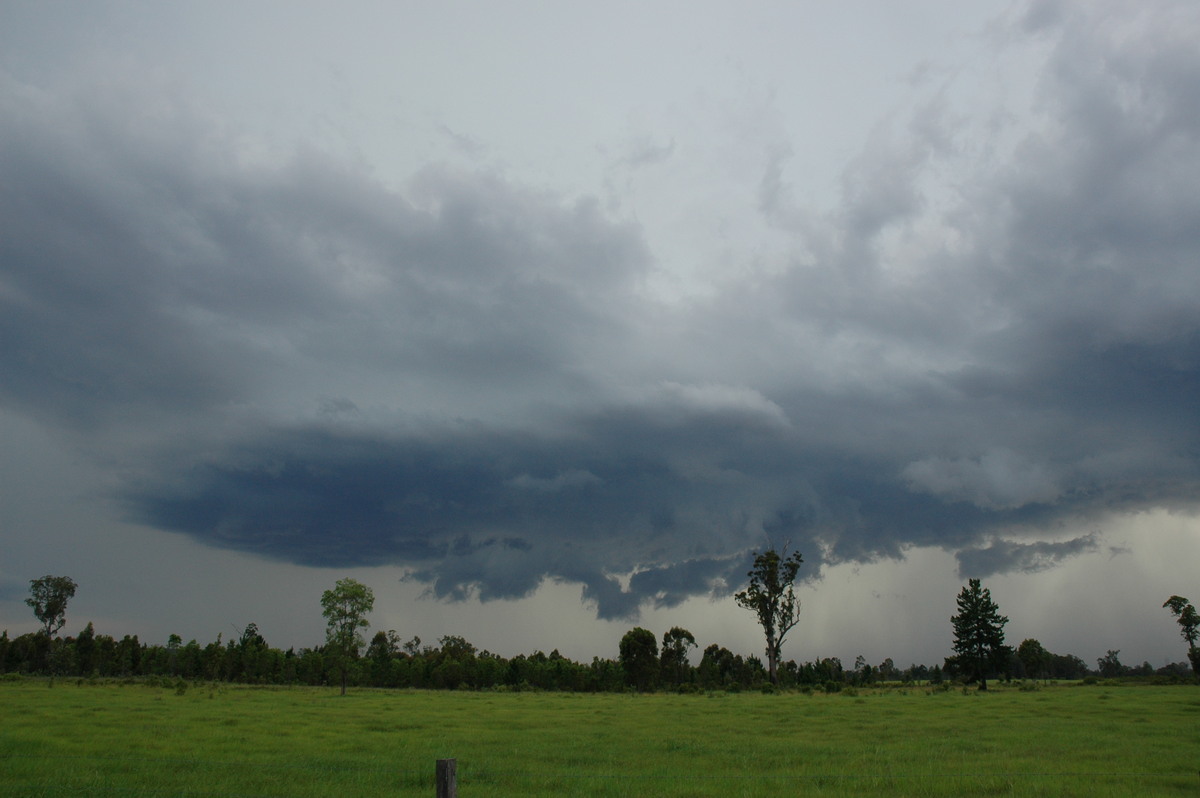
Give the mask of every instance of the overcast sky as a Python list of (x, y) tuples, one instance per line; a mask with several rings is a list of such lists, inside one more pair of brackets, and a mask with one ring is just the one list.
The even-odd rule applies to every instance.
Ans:
[(747, 655), (763, 649), (753, 616), (733, 604), (754, 550), (787, 545), (804, 554), (803, 615), (784, 657), (938, 663), (950, 653), (955, 596), (967, 578), (981, 577), (1006, 615), (1012, 645), (1027, 637), (1090, 662), (1116, 648), (1127, 665), (1185, 660), (1185, 646), (1163, 600), (1200, 591), (1200, 5), (1182, 2), (649, 2), (205, 3), (3, 3), (0, 19), (0, 627), (31, 632), (28, 580), (63, 573), (80, 583), (65, 629), (209, 641), (255, 622), (272, 646), (321, 644), (320, 592), (350, 574), (377, 591), (373, 626), (430, 641), (452, 633), (505, 656), (557, 648), (574, 659), (616, 656), (619, 636), (636, 624), (661, 634), (674, 624)]

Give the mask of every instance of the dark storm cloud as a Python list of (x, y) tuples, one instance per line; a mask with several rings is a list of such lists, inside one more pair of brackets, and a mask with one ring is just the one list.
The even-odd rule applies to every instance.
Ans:
[(0, 601), (9, 602), (15, 602), (19, 599), (23, 599), (29, 595), (29, 585), (18, 581), (4, 578), (0, 578)]
[(724, 597), (736, 586), (740, 585), (748, 572), (745, 557), (733, 555), (725, 558), (693, 559), (658, 567), (647, 568), (636, 573), (630, 578), (630, 592), (636, 596), (640, 602), (652, 602), (656, 608), (673, 607), (706, 590), (714, 597)]
[(1042, 571), (1053, 567), (1064, 560), (1082, 553), (1098, 551), (1098, 546), (1095, 533), (1062, 542), (1039, 542), (1023, 544), (1006, 541), (997, 541), (984, 548), (966, 549), (957, 553), (961, 578), (984, 578), (995, 574), (1018, 570), (1024, 572)]
[(324, 361), (363, 374), (404, 373), (404, 377), (469, 375), (474, 384), (518, 384), (552, 376), (588, 355), (594, 341), (619, 342), (624, 328), (603, 315), (647, 260), (635, 231), (610, 224), (587, 201), (564, 207), (496, 180), (429, 171), (414, 181), (411, 201), (309, 153), (275, 169), (238, 166), (227, 146), (191, 109), (168, 106), (165, 123), (123, 94), (62, 102), (9, 84), (0, 125), (0, 261), (3, 265), (0, 324), (5, 402), (74, 425), (99, 423), (108, 414), (199, 409), (256, 398), (264, 385)]
[[(580, 583), (603, 617), (631, 616), (645, 600), (671, 606), (689, 595), (718, 589), (731, 569), (743, 571), (745, 548), (757, 541), (756, 518), (761, 512), (756, 479), (774, 483), (795, 473), (772, 476), (758, 458), (763, 447), (777, 449), (767, 460), (779, 464), (796, 460), (789, 447), (771, 444), (782, 428), (768, 407), (737, 405), (740, 394), (721, 391), (683, 391), (673, 385), (630, 403), (587, 414), (544, 419), (546, 431), (510, 430), (470, 423), (388, 431), (320, 424), (283, 428), (248, 438), (181, 467), (181, 452), (171, 452), (124, 495), (133, 519), (160, 528), (185, 533), (209, 544), (312, 565), (405, 565), (440, 598), (512, 598), (530, 594), (545, 577)], [(636, 571), (627, 588), (620, 578)], [(808, 467), (792, 461), (790, 471)]]
[[(555, 421), (561, 435), (492, 430), (475, 425), (387, 434), (358, 432), (327, 426), (277, 430), (184, 470), (164, 462), (157, 475), (126, 493), (135, 520), (192, 536), (209, 544), (312, 565), (404, 565), (440, 599), (514, 598), (530, 594), (544, 578), (579, 583), (601, 617), (632, 617), (643, 604), (671, 607), (691, 596), (728, 593), (745, 577), (748, 548), (785, 544), (806, 554), (806, 575), (816, 577), (825, 563), (899, 557), (907, 545), (969, 546), (996, 530), (1052, 524), (1069, 506), (990, 507), (915, 493), (885, 463), (856, 460), (818, 449), (770, 416), (755, 416), (740, 408), (684, 407), (660, 396), (656, 401)], [(1092, 548), (1065, 544), (999, 545), (971, 553), (971, 564), (1028, 568)]]
[[(756, 209), (795, 245), (796, 259), (687, 301), (659, 305), (641, 289), (655, 266), (638, 228), (608, 220), (594, 202), (542, 195), (493, 176), (430, 168), (399, 190), (305, 152), (275, 167), (239, 162), (236, 143), (197, 112), (152, 94), (53, 99), (9, 82), (0, 97), (0, 399), (6, 408), (97, 436), (124, 483), (120, 494), (132, 519), (221, 547), (314, 566), (397, 565), (444, 600), (526, 597), (545, 579), (578, 583), (603, 618), (737, 588), (753, 548), (786, 543), (804, 554), (809, 577), (826, 564), (903, 556), (914, 545), (957, 551), (964, 576), (1043, 568), (1097, 548), (1093, 536), (1054, 541), (1066, 521), (1156, 506), (1194, 507), (1200, 480), (1200, 194), (1200, 57), (1187, 38), (1150, 24), (1120, 34), (1075, 8), (1029, 15), (1050, 45), (1035, 121), (998, 157), (937, 102), (922, 104), (898, 131), (881, 128), (845, 172), (841, 205), (823, 214), (799, 208), (785, 179), (786, 146), (770, 153)], [(137, 419), (163, 432), (134, 450), (103, 435), (115, 420)], [(630, 165), (680, 157), (662, 145), (630, 152)], [(962, 181), (929, 194), (930, 181), (970, 160)]]
[[(172, 213), (179, 174), (148, 158), (135, 144), (115, 136), (105, 152), (81, 147), (79, 125), (63, 124), (11, 90), (5, 93), (0, 135), (4, 150), (0, 165), (0, 308), (0, 339), (5, 343), (0, 359), (5, 376), (0, 389), (6, 403), (76, 423), (89, 423), (107, 410), (157, 401), (189, 409), (229, 397), (236, 378), (228, 363), (217, 363), (219, 346), (194, 335), (164, 300), (186, 289), (188, 264), (175, 258), (163, 258), (153, 231), (143, 228), (141, 214), (157, 201)], [(162, 168), (161, 181), (146, 173)]]

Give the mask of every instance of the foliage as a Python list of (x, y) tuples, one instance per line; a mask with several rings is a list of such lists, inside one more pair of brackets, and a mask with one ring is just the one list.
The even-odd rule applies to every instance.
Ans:
[(1187, 599), (1177, 595), (1173, 595), (1162, 606), (1170, 609), (1181, 628), (1181, 635), (1188, 644), (1188, 655), (1194, 674), (1200, 677), (1200, 650), (1196, 646), (1197, 640), (1200, 635), (1200, 615), (1192, 604)]
[(688, 675), (688, 651), (696, 646), (695, 638), (689, 631), (680, 627), (672, 627), (663, 637), (660, 657), (661, 665), (661, 675), (663, 682), (678, 687), (684, 684)]
[[(696, 638), (686, 629), (672, 626), (662, 637), (661, 651), (649, 629), (631, 630), (620, 658), (593, 657), (591, 662), (574, 662), (555, 649), (548, 654), (539, 651), (507, 658), (479, 649), (461, 636), (444, 635), (437, 646), (424, 645), (417, 636), (404, 643), (395, 629), (375, 634), (361, 659), (365, 618), (359, 617), (359, 624), (349, 626), (352, 645), (346, 658), (333, 645), (283, 650), (270, 646), (257, 624), (251, 622), (226, 642), (221, 636), (206, 645), (171, 634), (164, 645), (142, 642), (135, 636), (114, 637), (97, 631), (90, 622), (74, 637), (49, 637), (43, 630), (14, 637), (0, 629), (0, 675), (38, 674), (96, 679), (127, 678), (169, 679), (171, 684), (204, 682), (273, 685), (352, 685), (365, 687), (525, 691), (619, 692), (631, 686), (643, 692), (664, 689), (680, 692), (743, 692), (771, 685), (775, 692), (841, 690), (847, 686), (937, 684), (945, 677), (975, 678), (958, 656), (946, 661), (947, 668), (914, 664), (900, 670), (889, 657), (873, 668), (861, 656), (850, 670), (835, 656), (807, 662), (778, 662), (775, 682), (758, 656), (743, 656), (718, 645), (709, 645), (695, 667), (687, 660)], [(1091, 672), (1079, 656), (1048, 653), (1037, 640), (1027, 639), (1002, 662), (1007, 677), (1080, 680)], [(1120, 665), (1120, 676), (1170, 684), (1188, 676), (1192, 668), (1182, 661), (1155, 669), (1147, 663), (1130, 668)]]
[(365, 617), (374, 607), (374, 595), (370, 588), (350, 578), (337, 581), (334, 589), (323, 592), (321, 599), (323, 615), (327, 620), (326, 647), (337, 663), (341, 674), (341, 693), (345, 695), (350, 662), (357, 657), (365, 642), (360, 630), (370, 626)]
[(1125, 675), (1127, 669), (1119, 660), (1119, 650), (1113, 650), (1109, 649), (1105, 655), (1097, 660), (1098, 668), (1101, 676), (1107, 678), (1116, 678)]
[[(341, 679), (340, 662), (324, 647), (281, 650), (271, 646), (253, 623), (229, 641), (204, 644), (170, 635), (164, 645), (140, 641), (135, 635), (116, 638), (98, 631), (90, 623), (75, 636), (56, 637), (51, 657), (50, 640), (41, 631), (12, 638), (0, 630), (0, 673), (61, 675), (98, 679), (152, 677), (177, 681), (266, 685), (337, 685)], [(440, 647), (423, 646), (418, 642), (401, 645), (399, 633), (382, 631), (374, 635), (362, 658), (351, 662), (346, 684), (360, 687), (528, 691), (617, 692), (627, 689), (626, 671), (617, 658), (594, 657), (588, 662), (575, 662), (555, 650), (505, 657), (480, 649), (458, 636), (443, 636)], [(759, 689), (770, 680), (763, 662), (756, 656), (742, 656), (714, 643), (706, 647), (697, 666), (684, 662), (678, 684), (663, 675), (661, 651), (655, 676), (660, 689), (735, 692)], [(844, 667), (836, 656), (812, 661), (779, 663), (780, 691), (824, 689), (824, 685), (865, 685), (859, 673)], [(1091, 672), (1078, 656), (1049, 653), (1043, 678), (1058, 680), (1080, 680)], [(1125, 671), (1129, 676), (1151, 681), (1174, 682), (1190, 675), (1191, 667), (1184, 661), (1154, 669), (1146, 664)], [(892, 682), (937, 684), (943, 678), (942, 667), (913, 664), (895, 674)], [(882, 680), (889, 671), (886, 660), (870, 670)], [(669, 632), (663, 637), (669, 641), (678, 638)]]
[(987, 690), (986, 678), (1004, 663), (1008, 652), (1004, 645), (1004, 627), (1009, 618), (1000, 615), (988, 589), (982, 588), (980, 580), (971, 578), (957, 598), (958, 614), (952, 617), (954, 632), (953, 646), (956, 656), (951, 664), (964, 673), (970, 682), (979, 681), (982, 692)]
[(65, 623), (65, 613), (68, 602), (76, 594), (77, 584), (69, 577), (48, 575), (30, 581), (30, 596), (24, 602), (32, 608), (36, 617), (43, 625), (43, 631), (47, 637), (54, 637)]
[(1181, 635), (1190, 647), (1195, 647), (1200, 629), (1200, 616), (1193, 605), (1187, 599), (1173, 594), (1163, 605), (1164, 609), (1169, 607), (1181, 628)]
[(628, 684), (643, 692), (651, 689), (657, 684), (657, 676), (660, 666), (656, 639), (653, 633), (641, 627), (637, 627), (625, 633), (619, 644), (619, 659)]
[(1033, 678), (1047, 678), (1051, 655), (1038, 640), (1030, 638), (1021, 642), (1017, 649), (1016, 654), (1024, 669), (1024, 675)]
[(773, 549), (755, 554), (753, 567), (747, 574), (750, 580), (747, 588), (735, 594), (735, 600), (738, 605), (755, 613), (766, 638), (766, 651), (769, 678), (774, 685), (779, 683), (778, 664), (786, 634), (797, 624), (800, 605), (794, 594), (793, 584), (803, 560), (799, 551), (788, 555), (785, 547), (782, 555)]
[(754, 657), (746, 658), (735, 654), (724, 647), (713, 644), (705, 649), (697, 672), (697, 676), (700, 686), (707, 689), (722, 689), (727, 690), (748, 688), (763, 681), (767, 677), (759, 661)]

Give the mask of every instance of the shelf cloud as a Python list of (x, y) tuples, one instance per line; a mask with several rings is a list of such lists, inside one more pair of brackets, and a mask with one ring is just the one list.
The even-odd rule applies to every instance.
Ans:
[[(1187, 3), (1144, 14), (1108, 4), (1037, 3), (988, 27), (987, 48), (1037, 54), (1020, 114), (1000, 100), (982, 109), (940, 83), (884, 115), (817, 198), (792, 168), (806, 153), (785, 135), (747, 155), (737, 192), (718, 199), (694, 190), (708, 150), (685, 128), (634, 135), (597, 153), (600, 186), (565, 192), (490, 157), (488, 131), (438, 119), (429, 140), (451, 143), (460, 160), (433, 158), (401, 179), (309, 145), (258, 153), (252, 132), (232, 124), (193, 90), (122, 71), (53, 88), (14, 67), (0, 75), (0, 407), (50, 430), (112, 478), (105, 489), (125, 520), (223, 549), (316, 568), (390, 566), (446, 601), (531, 597), (545, 582), (575, 583), (600, 618), (633, 619), (643, 610), (736, 591), (754, 550), (786, 544), (804, 553), (810, 580), (832, 564), (889, 560), (921, 546), (954, 552), (963, 577), (1046, 570), (1102, 548), (1095, 534), (1063, 540), (1064, 523), (1162, 507), (1195, 512), (1200, 489), (1200, 62), (1198, 17)], [(707, 241), (731, 240), (707, 268), (678, 268), (676, 253), (690, 252), (686, 221)], [(668, 184), (689, 214), (666, 234), (649, 206), (668, 195)]]

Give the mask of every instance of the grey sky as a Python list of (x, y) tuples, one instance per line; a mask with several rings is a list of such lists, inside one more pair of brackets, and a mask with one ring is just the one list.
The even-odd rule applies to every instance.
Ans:
[[(0, 43), (0, 422), (6, 437), (0, 620), (14, 630), (30, 625), (20, 600), (29, 578), (64, 571), (80, 582), (77, 613), (152, 636), (207, 637), (254, 619), (274, 645), (316, 642), (318, 592), (346, 571), (367, 575), (384, 597), (379, 625), (426, 636), (464, 633), (485, 647), (557, 647), (578, 658), (615, 653), (614, 634), (635, 622), (689, 626), (699, 639), (757, 651), (754, 626), (729, 606), (753, 549), (788, 541), (806, 555), (808, 626), (787, 656), (867, 654), (934, 663), (946, 654), (956, 584), (972, 575), (989, 579), (1016, 636), (1090, 659), (1116, 647), (1131, 661), (1183, 658), (1162, 599), (1194, 590), (1182, 565), (1196, 550), (1200, 333), (1200, 57), (1193, 52), (1200, 14), (1185, 3), (860, 4), (763, 5), (361, 4), (352, 13), (319, 4), (92, 4), (6, 7)], [(1065, 590), (1095, 612), (1058, 613), (1043, 602)]]

